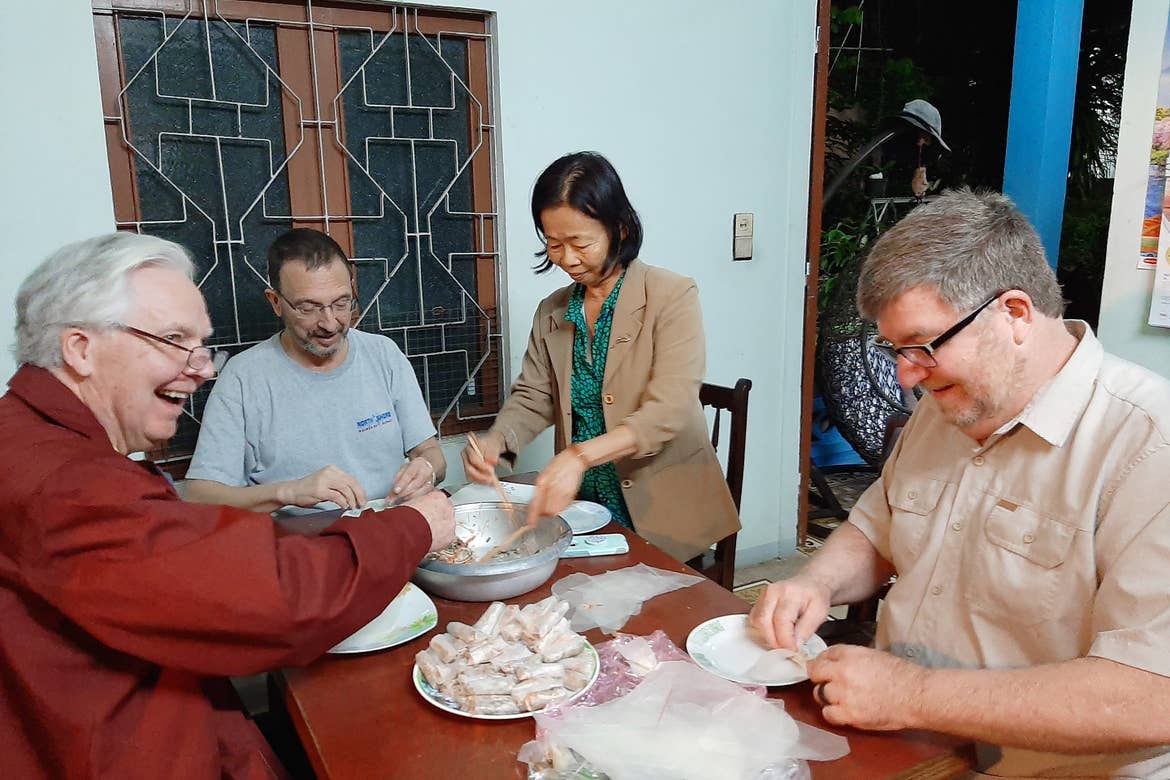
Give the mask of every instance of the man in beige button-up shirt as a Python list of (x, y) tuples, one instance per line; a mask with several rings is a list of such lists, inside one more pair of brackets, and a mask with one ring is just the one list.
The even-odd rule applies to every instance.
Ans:
[(987, 777), (1097, 777), (1170, 778), (1170, 381), (1106, 353), (1084, 322), (1063, 321), (1060, 291), (1035, 231), (1006, 196), (959, 191), (917, 209), (877, 241), (861, 274), (858, 307), (879, 326), (875, 345), (896, 354), (900, 383), (920, 386), (925, 394), (876, 483), (863, 495), (844, 524), (797, 577), (771, 586), (752, 612), (752, 622), (773, 644), (793, 648), (823, 623), (830, 605), (860, 601), (896, 574), (880, 615), (876, 649), (833, 646), (809, 666), (827, 720), (869, 729), (925, 728), (977, 740), (980, 771)]

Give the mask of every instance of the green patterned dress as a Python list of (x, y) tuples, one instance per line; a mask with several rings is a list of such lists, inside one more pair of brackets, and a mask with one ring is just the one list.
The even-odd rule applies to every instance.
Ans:
[[(573, 289), (564, 319), (575, 325), (571, 379), (572, 443), (583, 442), (606, 433), (602, 401), (602, 390), (614, 310), (624, 277), (624, 272), (602, 306), (596, 323), (592, 346), (589, 339), (584, 313), (585, 285), (577, 284)], [(633, 529), (614, 463), (606, 463), (588, 469), (583, 476), (580, 494), (583, 498), (602, 504), (610, 510), (614, 520), (625, 527)]]

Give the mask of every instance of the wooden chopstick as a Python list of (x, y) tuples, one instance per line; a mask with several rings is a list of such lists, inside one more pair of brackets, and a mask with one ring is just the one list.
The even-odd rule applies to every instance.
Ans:
[[(536, 528), (539, 523), (540, 517), (535, 524), (526, 522), (517, 528), (499, 544), (478, 560), (477, 563), (485, 563), (514, 546), (515, 542), (527, 531)], [(498, 477), (493, 470), (492, 475), (492, 485), (499, 494), (505, 510), (515, 526), (516, 522), (515, 507), (509, 498)], [(469, 445), (481, 459), (486, 461), (483, 451), (474, 432), (468, 432), (467, 436)]]
[[(500, 495), (500, 500), (504, 506), (504, 511), (508, 513), (508, 517), (511, 519), (512, 525), (516, 525), (516, 509), (508, 496), (508, 492), (500, 481), (500, 477), (497, 477), (494, 468), (491, 472), (491, 485)], [(467, 442), (469, 447), (475, 450), (475, 454), (480, 456), (480, 461), (487, 461), (487, 457), (483, 457), (483, 449), (480, 445), (480, 440), (475, 438), (475, 432), (467, 432)]]
[[(498, 477), (493, 470), (491, 478), (493, 486), (499, 495), (506, 511), (514, 517), (514, 508)], [(476, 453), (480, 458), (486, 462), (486, 459), (474, 432), (468, 432), (467, 436), (469, 445)]]

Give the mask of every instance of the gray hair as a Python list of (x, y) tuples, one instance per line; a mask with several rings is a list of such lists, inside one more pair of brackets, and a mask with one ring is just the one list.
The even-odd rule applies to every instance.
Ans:
[(108, 326), (123, 320), (131, 304), (127, 281), (131, 273), (143, 267), (169, 267), (193, 279), (194, 265), (187, 251), (180, 245), (154, 236), (117, 232), (66, 245), (49, 256), (22, 283), (16, 297), (16, 342), (13, 353), (17, 363), (56, 369), (62, 365), (59, 337), (62, 328), (69, 325)]
[(875, 321), (887, 305), (912, 288), (926, 286), (934, 289), (945, 303), (958, 312), (974, 308), (996, 292), (1017, 289), (1028, 293), (1039, 312), (1050, 317), (1061, 317), (1065, 305), (1055, 273), (1048, 264), (1040, 236), (1010, 198), (1000, 193), (965, 189), (948, 191), (933, 201), (918, 207), (877, 239), (864, 262), (858, 282), (857, 307), (863, 317)]

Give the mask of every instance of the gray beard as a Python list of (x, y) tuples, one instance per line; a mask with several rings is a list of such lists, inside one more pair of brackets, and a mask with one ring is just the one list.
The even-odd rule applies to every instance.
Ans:
[(321, 347), (309, 338), (299, 341), (300, 346), (308, 353), (316, 357), (323, 358), (328, 358), (333, 356), (344, 346), (348, 337), (348, 328), (341, 333), (338, 341), (331, 347)]

